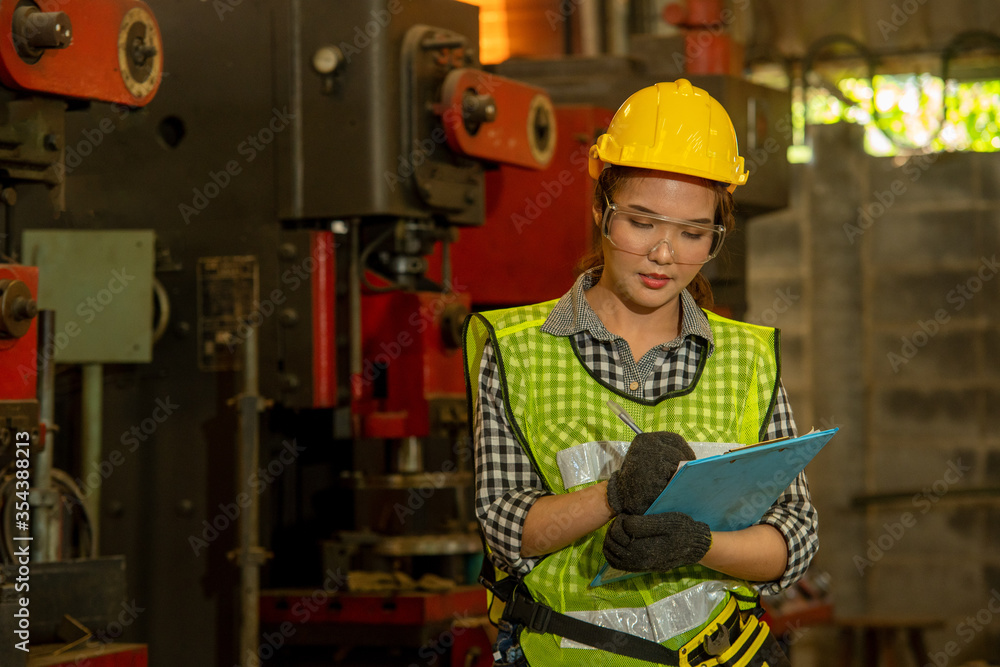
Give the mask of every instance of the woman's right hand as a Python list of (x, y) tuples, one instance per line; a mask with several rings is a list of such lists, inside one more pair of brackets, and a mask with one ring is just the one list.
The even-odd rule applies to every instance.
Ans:
[(637, 434), (633, 439), (620, 468), (610, 476), (607, 488), (608, 504), (616, 514), (642, 515), (660, 494), (678, 468), (680, 461), (693, 460), (697, 457), (682, 436), (674, 432), (661, 431)]

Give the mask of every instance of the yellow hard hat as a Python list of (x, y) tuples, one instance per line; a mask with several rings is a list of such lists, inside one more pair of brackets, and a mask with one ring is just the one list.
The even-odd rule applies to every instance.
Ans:
[(630, 96), (614, 115), (606, 133), (600, 136), (589, 152), (589, 173), (596, 180), (606, 164), (636, 167), (687, 174), (729, 184), (729, 193), (747, 182), (748, 174), (744, 167), (744, 158), (739, 156), (735, 131), (729, 116), (719, 102), (702, 89), (695, 87), (685, 78), (672, 82), (659, 83), (642, 89)]

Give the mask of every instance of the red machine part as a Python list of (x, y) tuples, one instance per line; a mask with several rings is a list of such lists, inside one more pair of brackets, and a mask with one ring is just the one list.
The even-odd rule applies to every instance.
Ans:
[(486, 173), (487, 222), (483, 227), (463, 229), (451, 252), (453, 284), (457, 290), (472, 293), (476, 303), (494, 306), (519, 305), (557, 298), (571, 286), (574, 280), (574, 268), (580, 259), (590, 251), (596, 228), (592, 214), (593, 182), (588, 174), (588, 151), (596, 136), (610, 123), (613, 111), (591, 106), (560, 106), (554, 110), (560, 130), (553, 159), (545, 169), (539, 172), (504, 166)]
[[(356, 644), (359, 636), (371, 636), (366, 630), (381, 628), (396, 635), (419, 627), (440, 634), (423, 642), (420, 655), (431, 659), (426, 663), (431, 664), (447, 653), (451, 656), (449, 661), (439, 663), (459, 667), (488, 667), (492, 665), (492, 642), (486, 631), (487, 598), (485, 589), (478, 586), (462, 586), (443, 593), (414, 592), (382, 594), (339, 592), (329, 595), (323, 590), (279, 590), (262, 592), (260, 600), (260, 620), (267, 632), (280, 632), (306, 624), (320, 631), (311, 635), (335, 644), (349, 637)], [(304, 630), (302, 636), (311, 634)]]
[(739, 74), (739, 63), (734, 58), (736, 51), (733, 41), (725, 32), (726, 26), (733, 21), (733, 11), (724, 7), (723, 0), (687, 0), (686, 4), (670, 4), (665, 6), (663, 10), (664, 21), (685, 29), (685, 71), (690, 74), (708, 75), (713, 74)]
[(455, 629), (450, 663), (450, 667), (493, 667), (493, 643), (482, 625), (462, 628), (460, 633), (459, 628)]
[[(0, 2), (0, 24), (7, 34), (7, 39), (0, 40), (0, 80), (8, 87), (60, 96), (100, 100), (138, 107), (147, 104), (157, 92), (162, 75), (162, 44), (158, 26), (150, 8), (140, 0), (93, 0), (86, 2), (67, 0), (37, 0), (38, 7), (45, 12), (65, 12), (72, 24), (72, 42), (67, 48), (45, 50), (35, 63), (26, 62), (18, 53), (11, 31), (17, 1)], [(148, 57), (147, 64), (138, 67), (132, 59), (136, 49), (147, 49), (137, 57)]]
[(670, 4), (665, 6), (663, 10), (665, 20), (673, 25), (684, 26), (707, 26), (722, 22), (723, 0), (687, 0), (686, 4)]
[[(0, 336), (0, 400), (15, 401), (32, 401), (36, 399), (37, 389), (37, 318), (32, 318), (29, 326), (23, 335), (16, 337)], [(38, 269), (34, 267), (10, 264), (0, 264), (0, 281), (20, 282), (25, 285), (32, 298), (37, 298), (38, 282)], [(3, 299), (3, 290), (0, 290), (0, 299)]]
[(335, 251), (333, 235), (331, 231), (315, 231), (310, 233), (311, 256), (315, 264), (311, 277), (313, 342), (313, 408), (335, 407), (337, 399), (335, 329)]
[(437, 111), (441, 116), (449, 146), (457, 153), (478, 159), (536, 169), (544, 168), (551, 160), (554, 153), (557, 122), (549, 96), (544, 90), (476, 69), (460, 68), (449, 73), (443, 85), (442, 102)]
[(365, 294), (362, 299), (362, 319), (363, 361), (361, 374), (351, 378), (354, 410), (361, 418), (361, 436), (374, 438), (424, 437), (429, 433), (429, 400), (443, 397), (465, 398), (464, 373), (460, 343), (460, 326), (470, 307), (470, 295), (466, 293), (407, 292), (395, 291), (378, 294)]
[(387, 594), (349, 593), (326, 594), (321, 588), (322, 599), (317, 599), (317, 592), (305, 590), (279, 590), (262, 592), (260, 600), (260, 619), (263, 624), (299, 623), (332, 624), (370, 624), (396, 626), (403, 625), (424, 625), (442, 621), (487, 615), (487, 599), (485, 589), (479, 586), (463, 586), (444, 593), (414, 592)]

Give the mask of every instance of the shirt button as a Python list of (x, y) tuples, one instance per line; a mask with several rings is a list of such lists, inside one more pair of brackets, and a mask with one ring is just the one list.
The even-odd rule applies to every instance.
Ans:
[(634, 391), (638, 389), (639, 385), (640, 384), (636, 381), (632, 381), (629, 386), (630, 390)]

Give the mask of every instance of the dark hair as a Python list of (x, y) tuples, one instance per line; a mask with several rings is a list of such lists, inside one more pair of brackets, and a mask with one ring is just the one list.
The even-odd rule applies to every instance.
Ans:
[[(610, 166), (602, 172), (595, 185), (594, 198), (594, 206), (603, 216), (608, 200), (614, 200), (617, 194), (632, 180), (644, 174), (656, 174), (656, 171), (631, 167)], [(728, 184), (706, 179), (706, 183), (714, 190), (716, 200), (715, 223), (723, 225), (728, 236), (735, 226), (733, 194), (728, 191)], [(577, 263), (577, 275), (592, 269), (597, 269), (596, 276), (600, 277), (600, 268), (604, 263), (602, 240), (602, 232), (598, 228), (594, 235), (594, 243), (591, 251)], [(710, 283), (700, 270), (687, 288), (698, 305), (703, 308), (711, 308), (715, 302)]]

